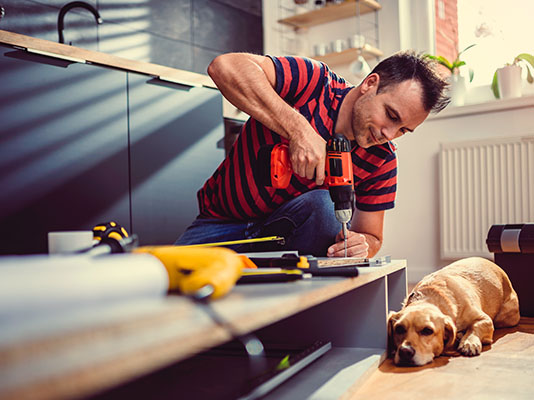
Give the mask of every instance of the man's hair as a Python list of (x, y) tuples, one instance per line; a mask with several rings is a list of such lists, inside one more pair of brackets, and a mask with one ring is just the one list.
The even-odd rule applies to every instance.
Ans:
[(389, 87), (405, 81), (414, 79), (419, 82), (422, 88), (423, 96), (423, 106), (426, 111), (437, 113), (443, 109), (449, 104), (450, 100), (446, 93), (448, 84), (444, 77), (440, 76), (436, 69), (437, 63), (421, 54), (417, 54), (412, 51), (405, 51), (396, 53), (377, 64), (371, 73), (377, 73), (380, 77), (377, 93), (384, 91)]

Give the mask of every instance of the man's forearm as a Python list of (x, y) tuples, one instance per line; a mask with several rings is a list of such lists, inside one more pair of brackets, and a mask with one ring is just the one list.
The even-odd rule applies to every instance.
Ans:
[(254, 118), (273, 131), (288, 139), (292, 132), (298, 132), (302, 130), (302, 125), (307, 123), (306, 119), (283, 100), (276, 92), (273, 87), (276, 79), (274, 69), (271, 60), (265, 57), (242, 53), (231, 53), (217, 57), (209, 66), (208, 73), (226, 99), (238, 108)]
[(368, 245), (368, 257), (374, 257), (380, 249), (382, 244), (383, 230), (384, 211), (368, 212), (359, 210), (358, 208), (355, 208), (351, 225), (351, 230), (364, 235), (366, 241)]

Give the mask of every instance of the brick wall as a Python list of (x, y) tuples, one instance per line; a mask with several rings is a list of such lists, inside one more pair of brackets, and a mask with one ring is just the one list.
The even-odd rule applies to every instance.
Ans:
[(455, 60), (458, 50), (458, 27), (457, 0), (436, 0), (435, 4), (436, 20), (436, 55), (442, 55), (450, 61)]

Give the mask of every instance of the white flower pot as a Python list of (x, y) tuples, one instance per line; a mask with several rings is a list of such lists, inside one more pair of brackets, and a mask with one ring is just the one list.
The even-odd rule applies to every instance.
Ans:
[(449, 95), (451, 99), (451, 106), (463, 106), (465, 102), (466, 85), (465, 78), (460, 75), (454, 74), (449, 77)]
[(498, 85), (500, 97), (502, 99), (514, 98), (521, 97), (521, 67), (516, 65), (508, 65), (497, 70)]

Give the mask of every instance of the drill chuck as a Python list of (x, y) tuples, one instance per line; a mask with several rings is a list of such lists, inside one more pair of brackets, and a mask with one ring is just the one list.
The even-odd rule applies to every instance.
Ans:
[(352, 210), (352, 207), (354, 199), (354, 193), (352, 185), (345, 185), (341, 186), (329, 186), (329, 193), (331, 198), (334, 203), (335, 210), (347, 209)]
[(335, 210), (335, 216), (338, 221), (343, 224), (347, 223), (351, 220), (352, 216), (352, 209), (348, 208), (350, 209), (343, 209)]

